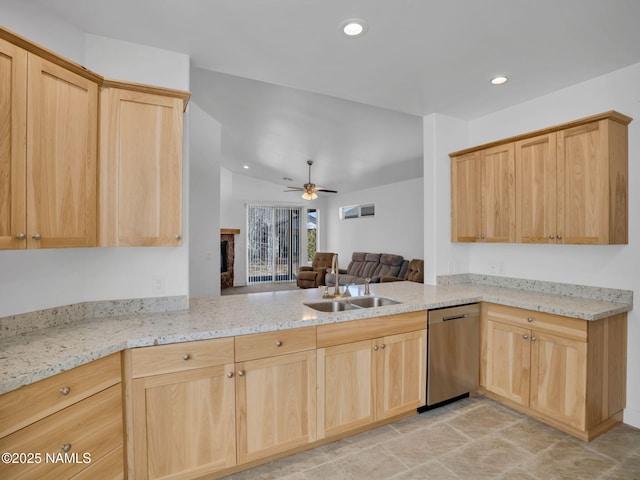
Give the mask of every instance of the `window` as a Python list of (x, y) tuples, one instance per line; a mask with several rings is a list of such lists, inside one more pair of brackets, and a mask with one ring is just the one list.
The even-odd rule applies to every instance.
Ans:
[(364, 217), (375, 216), (375, 204), (365, 204), (363, 205), (349, 206), (340, 208), (340, 218), (343, 220)]
[(312, 262), (314, 258), (318, 248), (318, 209), (307, 209), (307, 220), (306, 229), (307, 235), (306, 239), (307, 243), (307, 261)]
[(247, 205), (247, 276), (248, 284), (284, 282), (294, 281), (299, 268), (300, 258), (300, 242), (301, 228), (300, 221), (302, 217), (303, 207), (294, 206)]

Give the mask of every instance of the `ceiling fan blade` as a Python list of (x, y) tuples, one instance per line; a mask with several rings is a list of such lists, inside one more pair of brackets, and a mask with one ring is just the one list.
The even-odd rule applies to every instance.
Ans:
[(291, 189), (287, 190), (282, 191), (284, 192), (298, 192), (305, 191), (305, 189)]
[(321, 188), (316, 188), (315, 191), (322, 192), (334, 193), (338, 193), (338, 191), (329, 189)]

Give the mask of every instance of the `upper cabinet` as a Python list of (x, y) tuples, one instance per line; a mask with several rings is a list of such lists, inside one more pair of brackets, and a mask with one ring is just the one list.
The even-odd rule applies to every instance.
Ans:
[[(613, 111), (484, 146), (452, 153), (452, 240), (461, 242), (470, 241), (500, 241), (524, 243), (608, 244), (628, 244), (628, 149), (627, 126), (631, 118)], [(513, 151), (514, 162), (494, 162), (488, 173), (484, 162), (485, 152), (496, 150)], [(499, 226), (514, 225), (513, 238), (502, 235)], [(493, 233), (485, 218), (488, 207), (489, 220), (494, 226)], [(470, 199), (470, 193), (479, 188), (481, 193)], [(515, 178), (514, 188), (507, 182), (508, 178)], [(507, 200), (513, 192), (514, 204)]]
[(452, 157), (452, 240), (460, 242), (513, 242), (515, 238), (515, 169), (513, 144), (506, 144)]
[(3, 87), (0, 92), (1, 129), (0, 157), (0, 248), (11, 249), (96, 246), (96, 237), (97, 95), (97, 85), (95, 81), (65, 68), (10, 42), (0, 39), (0, 83)]
[(183, 109), (189, 93), (110, 82), (102, 88), (100, 96), (100, 153), (99, 246), (165, 246), (180, 245), (182, 236), (182, 171)]
[(26, 148), (27, 52), (19, 47), (0, 39), (0, 249), (17, 249), (26, 248)]
[(187, 92), (126, 82), (108, 80), (74, 63), (7, 30), (0, 28), (0, 249), (25, 249), (73, 247), (180, 245), (182, 236), (182, 176), (183, 112), (191, 94)]

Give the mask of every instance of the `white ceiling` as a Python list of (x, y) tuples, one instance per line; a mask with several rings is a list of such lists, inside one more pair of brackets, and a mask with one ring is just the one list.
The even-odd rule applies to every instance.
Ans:
[[(640, 61), (640, 0), (112, 0), (105, 2), (86, 0), (31, 0), (87, 32), (191, 55), (193, 100), (223, 124), (223, 163), (233, 171), (240, 171), (243, 163), (253, 167), (246, 173), (280, 183), (283, 176), (306, 182), (306, 158), (315, 159), (313, 181), (327, 187), (352, 188), (420, 176), (422, 149), (421, 116), (437, 112), (469, 120)], [(349, 39), (338, 30), (341, 20), (358, 17), (367, 21), (369, 31), (363, 38)], [(497, 74), (506, 74), (511, 80), (501, 87), (490, 86), (489, 79)]]

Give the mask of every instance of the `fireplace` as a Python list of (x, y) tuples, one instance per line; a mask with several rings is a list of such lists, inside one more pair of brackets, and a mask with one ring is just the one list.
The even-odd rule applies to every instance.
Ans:
[(220, 267), (221, 289), (233, 287), (234, 283), (234, 261), (235, 251), (234, 253), (235, 235), (240, 233), (240, 229), (221, 229), (220, 236)]

